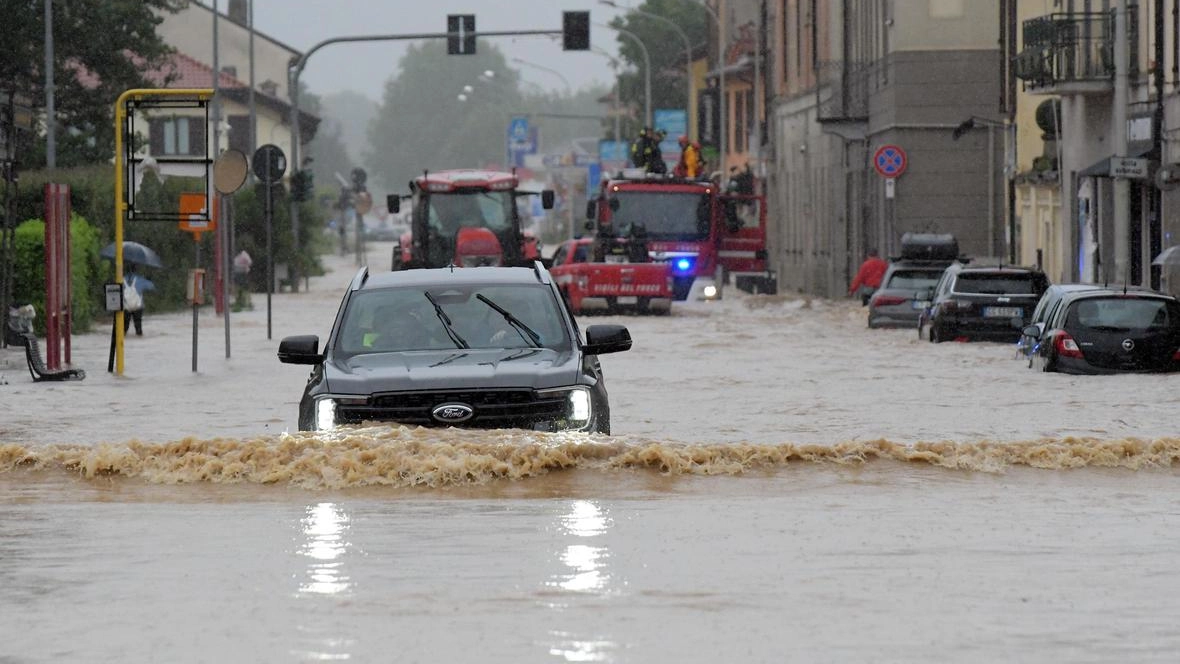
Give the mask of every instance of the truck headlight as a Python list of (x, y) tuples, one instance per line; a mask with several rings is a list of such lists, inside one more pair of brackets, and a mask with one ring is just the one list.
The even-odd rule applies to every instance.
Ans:
[(702, 292), (705, 299), (713, 299), (717, 297), (717, 289), (715, 285), (708, 285), (704, 287)]
[(538, 395), (544, 397), (549, 396), (564, 395), (566, 400), (565, 420), (557, 422), (559, 429), (576, 430), (584, 430), (590, 425), (592, 416), (592, 401), (589, 388), (582, 386), (572, 387), (537, 391)]
[(363, 406), (368, 403), (368, 399), (364, 397), (329, 395), (322, 395), (315, 398), (313, 409), (314, 419), (314, 431), (326, 431), (334, 429), (342, 422), (338, 409), (340, 405), (353, 406)]
[(314, 429), (318, 431), (324, 431), (333, 429), (336, 425), (336, 402), (334, 398), (330, 397), (318, 397), (314, 403)]

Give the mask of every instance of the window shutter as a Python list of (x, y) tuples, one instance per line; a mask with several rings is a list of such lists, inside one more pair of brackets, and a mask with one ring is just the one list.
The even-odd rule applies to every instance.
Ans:
[(206, 127), (202, 117), (190, 117), (188, 122), (189, 132), (189, 154), (192, 156), (200, 156), (204, 155), (207, 148), (206, 139)]
[(160, 118), (156, 118), (149, 121), (149, 150), (151, 155), (159, 156), (164, 154), (164, 126), (163, 128), (164, 119)]

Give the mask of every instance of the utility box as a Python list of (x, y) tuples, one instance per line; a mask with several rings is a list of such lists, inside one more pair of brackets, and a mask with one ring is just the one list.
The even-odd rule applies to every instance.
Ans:
[(189, 303), (194, 306), (204, 304), (205, 300), (205, 269), (197, 268), (199, 269), (190, 269), (186, 289), (186, 298)]

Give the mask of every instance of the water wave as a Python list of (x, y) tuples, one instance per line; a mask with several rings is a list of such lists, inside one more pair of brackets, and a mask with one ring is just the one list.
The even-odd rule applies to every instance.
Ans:
[(135, 478), (157, 484), (214, 483), (284, 484), (317, 490), (372, 486), (435, 487), (484, 484), (500, 480), (520, 480), (559, 471), (649, 470), (667, 475), (731, 475), (784, 468), (792, 464), (860, 465), (882, 460), (968, 471), (997, 473), (1015, 465), (1054, 470), (1094, 467), (1132, 469), (1169, 468), (1180, 463), (1180, 438), (1106, 440), (1068, 437), (1012, 442), (929, 442), (902, 444), (883, 439), (844, 442), (832, 445), (806, 444), (679, 443), (666, 441), (520, 431), (467, 431), (384, 426), (349, 429), (329, 434), (299, 433), (245, 440), (225, 439), (198, 440), (190, 438), (164, 443), (131, 442), (120, 444), (27, 446), (19, 444), (0, 444), (0, 477), (42, 471), (71, 473), (83, 478)]

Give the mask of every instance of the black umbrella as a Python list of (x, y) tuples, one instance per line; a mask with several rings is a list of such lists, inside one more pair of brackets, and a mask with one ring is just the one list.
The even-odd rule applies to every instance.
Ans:
[[(139, 243), (132, 241), (123, 241), (123, 261), (158, 268), (163, 267), (162, 261), (156, 252), (148, 247)], [(100, 256), (113, 259), (115, 255), (116, 244), (112, 243), (101, 249)]]

